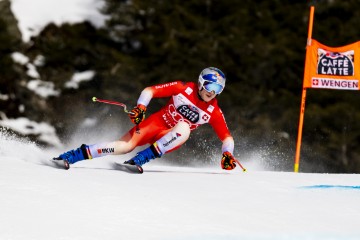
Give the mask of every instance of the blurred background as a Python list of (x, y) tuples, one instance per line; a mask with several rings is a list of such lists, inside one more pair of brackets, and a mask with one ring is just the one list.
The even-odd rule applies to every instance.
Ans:
[[(3, 132), (9, 132), (31, 140), (44, 147), (79, 146), (82, 142), (90, 144), (102, 141), (112, 141), (123, 135), (132, 125), (120, 107), (91, 102), (92, 96), (126, 103), (129, 107), (133, 107), (142, 89), (150, 85), (177, 80), (196, 81), (202, 69), (211, 66), (220, 68), (227, 76), (226, 88), (218, 99), (230, 129), (235, 139), (235, 155), (245, 164), (253, 158), (269, 170), (280, 171), (293, 171), (301, 94), (310, 5), (315, 4), (313, 38), (328, 46), (334, 47), (346, 45), (360, 40), (360, 30), (358, 23), (360, 16), (360, 0), (297, 1), (283, 0), (250, 1), (226, 0), (219, 1), (207, 0), (170, 1), (138, 0), (125, 1), (119, 0), (90, 1), (86, 9), (82, 8), (83, 14), (91, 17), (70, 21), (48, 22), (42, 26), (26, 27), (26, 23), (57, 10), (59, 2), (63, 8), (68, 1), (47, 0), (37, 5), (25, 6), (26, 1), (14, 0), (0, 0), (0, 124)], [(301, 172), (360, 173), (360, 93), (356, 91), (322, 90), (309, 89), (307, 95), (300, 166)], [(209, 126), (203, 126), (193, 133), (185, 145), (170, 155), (179, 165), (219, 164), (222, 144)], [(158, 110), (169, 99), (152, 99), (148, 109), (148, 115)], [(41, 10), (37, 15), (31, 7)], [(89, 8), (92, 15), (86, 15)]]

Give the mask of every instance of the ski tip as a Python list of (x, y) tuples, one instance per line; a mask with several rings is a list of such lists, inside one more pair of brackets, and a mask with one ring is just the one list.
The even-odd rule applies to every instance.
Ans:
[(141, 166), (137, 165), (136, 166), (138, 169), (140, 174), (144, 173), (143, 172), (143, 168)]
[(129, 173), (138, 174), (142, 174), (143, 172), (143, 168), (141, 166), (137, 165), (133, 165), (125, 164), (117, 162), (114, 162), (114, 169), (122, 171)]
[(64, 168), (65, 170), (69, 170), (70, 169), (70, 165), (68, 161), (64, 160)]
[(50, 165), (56, 168), (68, 170), (70, 167), (70, 163), (66, 160), (59, 159), (53, 158), (52, 160), (51, 158), (51, 163)]

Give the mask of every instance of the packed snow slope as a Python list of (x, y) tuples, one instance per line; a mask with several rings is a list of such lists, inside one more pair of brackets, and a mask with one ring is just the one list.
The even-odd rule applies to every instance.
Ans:
[(67, 171), (50, 167), (47, 160), (60, 152), (57, 150), (44, 150), (34, 144), (3, 134), (0, 137), (0, 239), (11, 239), (15, 240), (32, 239), (42, 240), (55, 239), (157, 239), (186, 240), (199, 239), (215, 240), (250, 239), (360, 239), (360, 176), (355, 174), (314, 174), (259, 171), (248, 166), (248, 172), (244, 173), (238, 168), (232, 171), (221, 170), (218, 166), (199, 168), (191, 168), (160, 165), (155, 161), (145, 165), (143, 174), (131, 174), (111, 169), (111, 163), (120, 157), (111, 157), (80, 162)]

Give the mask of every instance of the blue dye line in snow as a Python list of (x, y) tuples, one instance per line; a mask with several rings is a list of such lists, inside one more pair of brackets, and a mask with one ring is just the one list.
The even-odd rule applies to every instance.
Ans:
[(342, 185), (313, 185), (309, 186), (303, 186), (299, 188), (310, 189), (327, 189), (331, 188), (336, 189), (351, 189), (360, 190), (360, 186)]

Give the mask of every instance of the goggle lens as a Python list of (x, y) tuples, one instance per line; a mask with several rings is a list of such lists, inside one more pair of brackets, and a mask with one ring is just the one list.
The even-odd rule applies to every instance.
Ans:
[(220, 94), (222, 92), (223, 88), (224, 87), (219, 84), (214, 82), (207, 81), (204, 81), (204, 82), (203, 86), (206, 91), (210, 92), (214, 91), (216, 95), (217, 94)]

